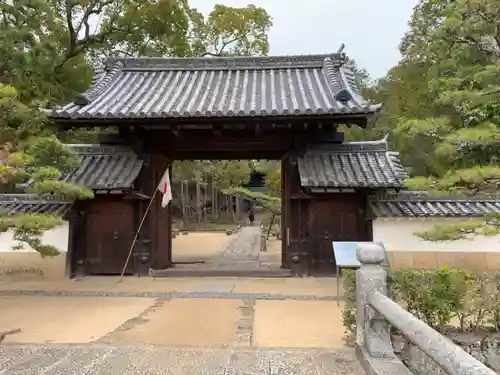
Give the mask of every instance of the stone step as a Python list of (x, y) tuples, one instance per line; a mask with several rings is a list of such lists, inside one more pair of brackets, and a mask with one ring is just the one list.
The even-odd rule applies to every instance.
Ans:
[(245, 268), (241, 269), (235, 268), (227, 268), (218, 267), (214, 268), (171, 268), (163, 270), (151, 270), (149, 274), (153, 277), (250, 277), (263, 278), (267, 277), (271, 278), (282, 277), (291, 277), (292, 275), (290, 269), (271, 269), (267, 268), (259, 269), (251, 269)]

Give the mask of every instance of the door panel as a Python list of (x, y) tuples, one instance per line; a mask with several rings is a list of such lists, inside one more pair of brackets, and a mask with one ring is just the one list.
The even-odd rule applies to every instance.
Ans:
[(329, 196), (321, 197), (311, 200), (309, 206), (309, 225), (312, 244), (315, 271), (320, 272), (335, 272), (335, 262), (333, 258), (332, 241), (361, 241), (365, 239), (364, 220), (362, 210), (363, 199), (355, 194), (333, 194)]
[[(117, 274), (121, 273), (127, 257), (134, 234), (133, 221), (133, 206), (127, 201), (106, 202), (101, 201), (91, 206), (87, 212), (87, 273), (92, 274)], [(133, 262), (129, 262), (126, 272), (130, 272)]]

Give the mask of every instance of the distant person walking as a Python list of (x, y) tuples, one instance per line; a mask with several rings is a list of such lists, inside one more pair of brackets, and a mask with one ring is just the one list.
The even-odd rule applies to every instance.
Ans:
[(253, 226), (255, 218), (254, 215), (253, 211), (250, 211), (248, 215), (249, 220), (250, 224), (250, 226)]

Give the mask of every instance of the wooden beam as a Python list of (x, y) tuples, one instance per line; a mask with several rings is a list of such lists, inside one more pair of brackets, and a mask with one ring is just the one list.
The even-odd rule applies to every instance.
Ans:
[(201, 151), (179, 152), (174, 154), (166, 152), (165, 153), (176, 160), (250, 160), (254, 159), (267, 160), (280, 160), (286, 151), (271, 151), (260, 152), (256, 151), (250, 152), (251, 151), (246, 152), (240, 150), (236, 151)]
[(299, 129), (303, 129), (305, 124), (323, 123), (324, 124), (334, 124), (357, 125), (362, 127), (366, 126), (367, 120), (370, 115), (359, 113), (361, 114), (335, 114), (313, 115), (254, 117), (211, 117), (189, 118), (168, 118), (164, 119), (146, 118), (131, 118), (127, 119), (119, 118), (110, 119), (96, 118), (92, 119), (86, 118), (77, 119), (71, 118), (53, 118), (52, 121), (66, 129), (78, 127), (105, 127), (116, 126), (120, 127), (130, 125), (142, 126), (151, 129), (159, 129), (168, 130), (178, 126), (182, 127), (184, 126), (200, 128), (204, 125), (224, 124), (233, 128), (237, 128), (238, 126), (249, 127), (259, 124), (263, 130), (265, 128), (273, 129), (279, 126), (289, 127)]

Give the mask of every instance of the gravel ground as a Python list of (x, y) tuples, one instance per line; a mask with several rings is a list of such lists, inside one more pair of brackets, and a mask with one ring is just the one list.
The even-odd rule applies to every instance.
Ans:
[(232, 349), (223, 350), (182, 347), (135, 346), (113, 346), (98, 344), (90, 345), (50, 345), (36, 346), (30, 345), (20, 346), (8, 345), (0, 347), (0, 375), (42, 375), (46, 374), (55, 375), (127, 375), (131, 374), (151, 375), (155, 374), (172, 375), (274, 375), (280, 374), (295, 375), (350, 375), (365, 374), (355, 357), (353, 350), (342, 350), (334, 351), (309, 349), (288, 350), (272, 349), (266, 350)]

